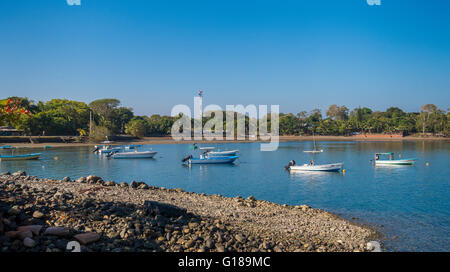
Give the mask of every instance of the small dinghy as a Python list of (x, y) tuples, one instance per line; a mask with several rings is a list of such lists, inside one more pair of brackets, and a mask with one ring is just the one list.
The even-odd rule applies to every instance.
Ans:
[[(394, 154), (393, 152), (390, 152), (386, 153), (375, 153), (375, 160), (374, 158), (375, 165), (413, 165), (417, 159), (416, 158), (400, 159), (394, 159)], [(382, 156), (387, 156), (390, 158), (387, 160), (380, 160), (381, 155)]]
[(148, 158), (152, 158), (158, 153), (155, 151), (140, 151), (134, 150), (136, 151), (128, 152), (121, 152), (113, 153), (111, 156), (112, 158), (117, 159), (135, 159)]
[(343, 163), (334, 163), (330, 164), (314, 164), (294, 165), (289, 167), (289, 170), (292, 171), (339, 171), (342, 169), (343, 165)]
[(15, 155), (0, 155), (0, 161), (8, 161), (25, 160), (34, 160), (39, 158), (41, 154), (42, 153), (31, 153), (33, 154)]

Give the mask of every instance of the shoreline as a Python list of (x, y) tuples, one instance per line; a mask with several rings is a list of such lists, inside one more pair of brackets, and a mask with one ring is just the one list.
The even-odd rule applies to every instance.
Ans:
[[(345, 136), (315, 136), (314, 138), (311, 136), (279, 136), (279, 142), (313, 141), (337, 141), (372, 142), (391, 142), (414, 141), (450, 141), (450, 138), (436, 137), (422, 137), (408, 136), (400, 138), (389, 138), (379, 137), (365, 138)], [(246, 140), (234, 140), (230, 141), (224, 140), (190, 140), (176, 141), (169, 137), (143, 137), (145, 138), (128, 141), (115, 141), (110, 145), (121, 145), (138, 144), (147, 145), (170, 144), (191, 144), (195, 143), (204, 144), (210, 143), (214, 144), (219, 143), (253, 143), (270, 142), (261, 140), (254, 141)], [(103, 145), (100, 143), (64, 143), (44, 142), (42, 143), (0, 143), (0, 146), (5, 145), (10, 145), (18, 147), (25, 147), (36, 148), (48, 146), (55, 147), (75, 147), (88, 146)]]
[(82, 244), (81, 251), (109, 251), (196, 252), (352, 252), (367, 251), (366, 246), (367, 242), (379, 237), (379, 233), (371, 227), (355, 223), (328, 212), (305, 205), (291, 206), (256, 199), (251, 196), (245, 199), (241, 197), (227, 197), (186, 192), (180, 189), (167, 189), (134, 182), (121, 184), (111, 181), (103, 181), (100, 177), (92, 176), (79, 178), (75, 181), (67, 177), (61, 180), (45, 179), (29, 176), (20, 171), (12, 174), (6, 173), (0, 175), (0, 251), (42, 251), (53, 252), (64, 251), (68, 241), (77, 240)]

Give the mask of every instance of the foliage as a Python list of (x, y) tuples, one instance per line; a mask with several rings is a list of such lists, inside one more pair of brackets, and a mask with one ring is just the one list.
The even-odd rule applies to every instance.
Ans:
[(107, 127), (99, 126), (93, 126), (92, 129), (90, 136), (89, 134), (89, 139), (92, 141), (99, 142), (103, 141), (108, 140), (108, 137), (112, 135)]
[(0, 124), (2, 124), (15, 127), (19, 125), (20, 120), (25, 116), (29, 116), (32, 114), (30, 110), (31, 106), (31, 102), (25, 98), (11, 97), (0, 101)]
[(135, 119), (131, 121), (126, 125), (126, 133), (130, 134), (130, 135), (141, 138), (145, 136), (147, 133), (147, 122), (141, 119)]
[[(90, 125), (90, 112), (93, 118), (90, 139), (105, 140), (105, 136), (127, 133), (138, 137), (151, 136), (169, 136), (174, 123), (180, 116), (174, 117), (155, 114), (151, 116), (134, 116), (132, 108), (120, 107), (120, 100), (109, 98), (92, 101), (89, 105), (83, 102), (73, 101), (65, 99), (53, 99), (47, 102), (34, 103), (26, 98), (16, 97), (11, 97), (0, 101), (0, 125), (8, 125), (24, 131), (29, 135), (72, 135), (87, 136)], [(359, 107), (350, 111), (347, 107), (334, 104), (329, 107), (325, 119), (319, 109), (315, 109), (310, 112), (301, 111), (295, 115), (291, 113), (284, 114), (280, 113), (279, 125), (280, 135), (302, 135), (315, 133), (322, 135), (349, 135), (353, 133), (399, 133), (411, 134), (418, 133), (450, 136), (450, 117), (449, 108), (446, 112), (431, 104), (422, 105), (420, 112), (412, 112), (408, 113), (397, 107), (391, 107), (384, 111), (374, 111), (366, 107)], [(240, 113), (232, 112), (234, 116), (234, 134), (237, 135), (237, 118)], [(250, 121), (249, 116), (245, 116), (245, 129), (248, 134)], [(271, 127), (271, 117), (270, 113), (266, 116), (268, 132)], [(202, 121), (203, 125), (213, 118), (214, 114), (209, 117), (204, 117)], [(223, 112), (224, 131), (226, 131), (226, 118), (227, 112)]]

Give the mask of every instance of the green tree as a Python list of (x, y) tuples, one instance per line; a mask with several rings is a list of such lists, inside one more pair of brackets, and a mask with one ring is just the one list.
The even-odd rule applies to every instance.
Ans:
[(116, 99), (111, 98), (107, 98), (105, 99), (101, 99), (93, 101), (89, 104), (89, 108), (99, 117), (99, 125), (108, 127), (110, 129), (114, 129), (114, 127), (112, 121), (113, 116), (115, 111), (120, 104), (120, 101)]
[(145, 136), (147, 132), (147, 124), (144, 120), (140, 119), (135, 119), (131, 121), (126, 125), (126, 133), (127, 133), (133, 136), (141, 138)]
[(330, 106), (326, 112), (326, 115), (330, 118), (334, 120), (347, 120), (348, 118), (348, 108), (345, 106), (338, 106), (335, 104), (334, 104)]
[(111, 125), (114, 133), (124, 133), (125, 131), (125, 125), (129, 122), (131, 121), (134, 116), (134, 115), (131, 108), (121, 107), (118, 108), (113, 110), (113, 112), (111, 118)]
[(418, 127), (419, 125), (422, 129), (422, 134), (424, 134), (428, 129), (428, 131), (432, 130), (432, 125), (434, 121), (434, 118), (438, 109), (434, 104), (426, 104), (421, 107), (421, 110), (418, 121)]

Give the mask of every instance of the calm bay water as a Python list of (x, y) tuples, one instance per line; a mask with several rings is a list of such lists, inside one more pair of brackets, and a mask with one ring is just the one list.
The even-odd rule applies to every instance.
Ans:
[[(241, 157), (235, 165), (196, 165), (189, 167), (181, 165), (181, 159), (190, 153), (189, 145), (181, 144), (153, 145), (153, 149), (159, 152), (155, 159), (137, 160), (118, 160), (103, 158), (91, 152), (92, 148), (84, 147), (56, 148), (45, 150), (39, 161), (0, 162), (0, 172), (24, 170), (29, 174), (41, 177), (60, 178), (67, 176), (74, 178), (91, 174), (101, 176), (104, 180), (125, 181), (144, 181), (149, 184), (169, 188), (182, 188), (187, 191), (211, 194), (219, 194), (232, 197), (239, 195), (245, 197), (253, 195), (257, 198), (290, 205), (307, 204), (315, 208), (321, 208), (361, 223), (366, 223), (376, 228), (384, 235), (383, 242), (385, 249), (392, 251), (450, 251), (450, 142), (444, 141), (423, 142), (419, 141), (405, 141), (401, 142), (317, 142), (318, 149), (324, 149), (324, 153), (315, 156), (316, 163), (344, 162), (345, 173), (305, 173), (291, 174), (284, 170), (284, 166), (293, 158), (298, 164), (310, 162), (311, 155), (301, 151), (312, 149), (312, 142), (295, 142), (281, 143), (277, 152), (259, 152), (259, 143), (234, 143), (213, 145), (223, 150), (230, 149), (240, 149)], [(411, 166), (374, 167), (370, 162), (376, 152), (395, 152), (397, 157), (401, 153), (403, 158), (412, 157), (418, 158), (417, 165)], [(30, 152), (41, 152), (36, 148)]]

